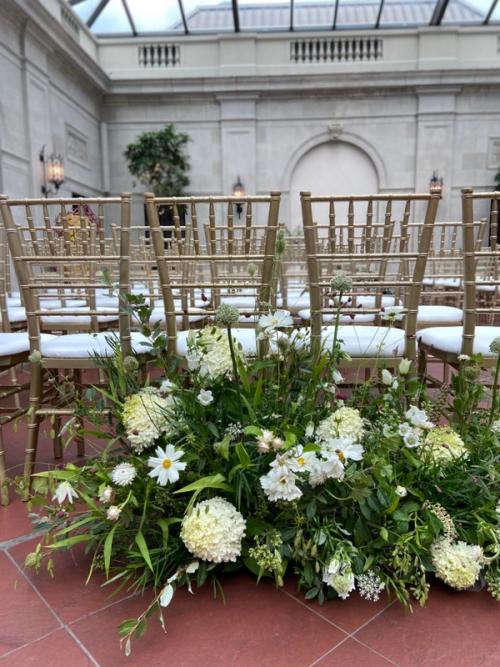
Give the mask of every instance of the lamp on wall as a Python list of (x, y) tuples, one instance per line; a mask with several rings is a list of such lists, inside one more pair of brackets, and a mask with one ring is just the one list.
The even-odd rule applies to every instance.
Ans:
[[(232, 193), (234, 197), (244, 197), (246, 194), (243, 184), (239, 175), (238, 176), (236, 182), (234, 183)], [(239, 218), (240, 218), (243, 210), (243, 207), (239, 202), (236, 206), (236, 210)]]
[(444, 182), (443, 178), (439, 176), (439, 172), (436, 170), (434, 170), (431, 178), (429, 184), (429, 188), (441, 188), (442, 190)]
[[(43, 146), (40, 152), (39, 157), (43, 170), (43, 184), (41, 188), (42, 193), (45, 197), (53, 191), (57, 192), (59, 188), (65, 180), (64, 167), (63, 158), (59, 155), (53, 153), (47, 158), (45, 154), (45, 146)], [(54, 187), (54, 191), (48, 188), (48, 183)]]

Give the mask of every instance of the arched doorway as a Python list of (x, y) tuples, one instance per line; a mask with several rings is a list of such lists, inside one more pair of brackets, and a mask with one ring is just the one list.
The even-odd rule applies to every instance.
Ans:
[(379, 180), (376, 168), (372, 160), (364, 151), (350, 143), (339, 141), (329, 141), (316, 146), (304, 154), (296, 165), (292, 173), (290, 184), (290, 216), (289, 229), (295, 231), (301, 229), (300, 191), (309, 191), (315, 195), (371, 194), (378, 192)]

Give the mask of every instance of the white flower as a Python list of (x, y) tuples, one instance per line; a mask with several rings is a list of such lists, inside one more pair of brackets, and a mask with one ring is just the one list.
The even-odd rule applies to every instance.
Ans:
[[(191, 330), (187, 338), (188, 346), (188, 353), (191, 358), (191, 363), (188, 357), (188, 366), (190, 362), (193, 370), (197, 370), (201, 379), (212, 381), (222, 378), (231, 374), (233, 370), (233, 365), (227, 330), (211, 326), (203, 329), (197, 332)], [(234, 341), (234, 351), (236, 356), (243, 360), (243, 354), (240, 347), (236, 341)]]
[(121, 511), (120, 507), (113, 505), (108, 508), (106, 515), (107, 519), (113, 521), (117, 521), (120, 515)]
[(465, 362), (470, 360), (470, 356), (465, 354), (462, 354), (458, 355), (458, 360), (462, 362)]
[(186, 359), (189, 371), (190, 370), (197, 370), (199, 367), (200, 363), (201, 355), (196, 352), (192, 351), (188, 351), (186, 354)]
[(101, 503), (105, 503), (110, 502), (113, 496), (114, 492), (113, 488), (109, 486), (105, 486), (102, 490), (99, 496), (99, 500)]
[(316, 435), (319, 440), (325, 442), (332, 438), (343, 437), (347, 437), (351, 438), (353, 442), (359, 441), (364, 433), (364, 423), (358, 410), (350, 407), (340, 407), (331, 415), (321, 421), (316, 430)]
[(363, 458), (364, 449), (362, 445), (354, 444), (351, 438), (345, 437), (330, 439), (325, 445), (325, 450), (331, 452), (335, 452), (342, 463), (350, 459), (351, 460), (359, 461)]
[(355, 578), (349, 562), (341, 562), (334, 557), (327, 566), (323, 570), (323, 582), (334, 589), (342, 599), (347, 599), (351, 591), (355, 590)]
[(264, 429), (261, 434), (257, 438), (257, 448), (260, 453), (267, 453), (271, 450), (272, 443), (275, 437), (273, 432), (269, 430)]
[(408, 492), (406, 488), (406, 487), (398, 485), (397, 484), (395, 491), (396, 495), (402, 498), (407, 496)]
[(403, 437), (412, 432), (413, 430), (412, 426), (407, 422), (403, 422), (405, 423), (400, 424), (398, 431), (400, 436)]
[(266, 475), (260, 477), (261, 485), (267, 497), (271, 501), (283, 500), (288, 501), (295, 500), (302, 496), (302, 492), (296, 485), (297, 476), (291, 471), (284, 472), (280, 467), (272, 468)]
[(403, 306), (391, 306), (385, 307), (381, 314), (381, 319), (385, 321), (389, 321), (399, 319), (401, 319), (401, 317), (406, 311)]
[(305, 452), (303, 446), (299, 446), (291, 453), (291, 467), (292, 471), (297, 472), (309, 472), (317, 460), (315, 452)]
[(273, 313), (270, 313), (263, 315), (259, 318), (258, 324), (261, 329), (268, 333), (278, 328), (285, 328), (293, 326), (293, 319), (288, 311), (284, 310), (277, 310)]
[(398, 369), (399, 374), (403, 376), (407, 375), (408, 374), (412, 364), (412, 361), (408, 359), (403, 358), (400, 363)]
[(421, 444), (420, 437), (420, 433), (419, 429), (412, 429), (402, 437), (406, 447), (412, 449), (417, 447)]
[(397, 390), (399, 386), (399, 384), (397, 380), (394, 380), (391, 386), (391, 387), (393, 390)]
[(344, 380), (344, 379), (341, 373), (336, 369), (334, 369), (332, 375), (333, 382), (336, 384), (341, 384)]
[(52, 498), (53, 502), (55, 499), (61, 506), (67, 499), (70, 504), (78, 497), (78, 493), (76, 491), (68, 481), (63, 481), (58, 484), (55, 490), (55, 494)]
[(291, 456), (291, 452), (289, 451), (284, 453), (276, 455), (274, 460), (270, 463), (270, 467), (278, 470), (282, 473), (287, 473), (292, 472), (292, 466), (293, 462)]
[(386, 369), (383, 369), (381, 373), (382, 383), (387, 386), (391, 386), (393, 382), (393, 377), (391, 373)]
[(141, 453), (143, 449), (150, 446), (164, 433), (169, 433), (173, 431), (173, 424), (172, 413), (175, 406), (175, 401), (171, 395), (162, 396), (157, 388), (148, 387), (135, 394), (127, 397), (123, 406), (122, 420), (127, 433), (127, 437), (136, 452)]
[(491, 429), (494, 434), (500, 434), (500, 420), (497, 420), (493, 422), (491, 426)]
[(174, 383), (167, 379), (166, 379), (161, 382), (161, 384), (159, 388), (160, 393), (164, 394), (168, 394), (174, 390), (175, 390), (176, 386)]
[(174, 594), (174, 589), (171, 583), (167, 583), (160, 594), (159, 601), (160, 606), (167, 607), (171, 602), (173, 598)]
[(385, 584), (373, 570), (369, 570), (366, 574), (358, 575), (356, 579), (358, 586), (358, 592), (361, 598), (374, 602), (379, 600), (381, 591), (385, 588)]
[(185, 453), (181, 450), (176, 450), (173, 445), (168, 444), (164, 449), (157, 447), (156, 452), (156, 456), (150, 456), (148, 460), (148, 466), (153, 468), (148, 474), (152, 479), (156, 477), (158, 482), (161, 486), (165, 486), (169, 483), (173, 483), (179, 480), (179, 472), (186, 468), (186, 463), (179, 461)]
[(321, 452), (325, 458), (319, 460), (313, 465), (309, 475), (309, 484), (314, 487), (325, 482), (328, 479), (334, 479), (340, 481), (343, 479), (345, 471), (344, 467), (340, 459), (336, 453)]
[(480, 573), (484, 560), (483, 549), (477, 545), (469, 545), (462, 541), (453, 543), (446, 539), (441, 539), (433, 544), (431, 550), (433, 563), (437, 577), (453, 588), (460, 590), (467, 589), (474, 585)]
[(280, 450), (283, 446), (283, 441), (281, 438), (277, 437), (274, 437), (272, 441), (272, 447), (275, 451)]
[(192, 574), (196, 573), (199, 568), (199, 562), (197, 561), (192, 561), (186, 568), (185, 570), (186, 574)]
[(200, 404), (205, 407), (209, 405), (213, 402), (214, 398), (212, 392), (213, 391), (202, 389), (197, 396), (197, 399)]
[(111, 471), (110, 476), (114, 483), (120, 486), (127, 486), (131, 484), (135, 478), (137, 473), (135, 468), (132, 464), (128, 463), (119, 464)]
[(430, 422), (427, 415), (425, 411), (420, 409), (416, 406), (412, 406), (406, 411), (405, 415), (408, 420), (413, 426), (424, 429), (428, 429), (433, 428), (434, 424)]
[(311, 422), (307, 424), (305, 431), (305, 437), (310, 438), (314, 435), (315, 427), (314, 429), (314, 424)]
[(228, 562), (235, 562), (241, 553), (241, 543), (245, 533), (246, 523), (243, 517), (232, 504), (220, 497), (216, 497), (198, 503), (182, 521), (181, 538), (189, 552), (197, 558), (215, 563)]

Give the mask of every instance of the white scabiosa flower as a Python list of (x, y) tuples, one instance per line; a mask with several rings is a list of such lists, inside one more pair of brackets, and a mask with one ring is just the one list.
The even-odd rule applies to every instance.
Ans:
[(55, 499), (60, 505), (67, 501), (72, 504), (77, 498), (78, 494), (71, 484), (67, 481), (63, 481), (58, 484), (55, 490), (55, 494), (52, 498), (53, 502)]
[(137, 473), (135, 468), (132, 464), (128, 463), (119, 464), (111, 471), (110, 476), (113, 482), (119, 486), (127, 486), (131, 484), (135, 478)]
[(316, 437), (323, 442), (327, 442), (333, 438), (344, 437), (348, 437), (354, 442), (358, 442), (362, 437), (364, 433), (364, 423), (358, 410), (354, 408), (346, 407), (340, 407), (333, 414), (321, 421), (316, 430)]
[(148, 460), (148, 466), (153, 469), (147, 474), (153, 478), (157, 478), (159, 486), (165, 486), (169, 483), (173, 483), (178, 481), (180, 472), (186, 468), (186, 463), (180, 460), (185, 453), (181, 450), (176, 450), (173, 445), (168, 444), (163, 450), (160, 446), (156, 448), (156, 456), (150, 456)]
[(175, 405), (173, 397), (169, 395), (163, 397), (157, 388), (148, 387), (126, 398), (123, 407), (122, 418), (128, 439), (136, 452), (140, 453), (146, 448), (152, 445), (160, 435), (174, 431), (172, 415)]
[(209, 405), (214, 401), (214, 397), (213, 396), (212, 391), (203, 389), (197, 394), (197, 399), (200, 404), (205, 407)]
[(484, 556), (482, 548), (477, 545), (470, 545), (462, 541), (452, 543), (446, 539), (441, 539), (433, 544), (431, 549), (432, 561), (437, 577), (451, 587), (459, 590), (463, 590), (469, 588), (474, 585), (480, 573), (484, 560)]
[(246, 523), (243, 517), (232, 504), (220, 497), (216, 497), (198, 503), (182, 521), (181, 538), (189, 552), (196, 558), (216, 563), (229, 562), (235, 562), (241, 553), (241, 543), (245, 533)]
[(108, 508), (108, 509), (106, 513), (106, 516), (108, 520), (113, 521), (117, 521), (121, 513), (121, 511), (120, 507), (113, 505)]
[(290, 470), (286, 471), (278, 468), (273, 468), (265, 475), (261, 476), (260, 483), (268, 499), (274, 502), (279, 500), (290, 501), (296, 500), (302, 496), (302, 492), (296, 484), (297, 478), (295, 474)]

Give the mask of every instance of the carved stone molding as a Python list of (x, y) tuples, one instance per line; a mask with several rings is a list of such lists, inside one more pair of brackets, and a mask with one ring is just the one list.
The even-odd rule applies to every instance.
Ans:
[(335, 141), (339, 139), (342, 134), (343, 130), (343, 128), (341, 124), (337, 122), (332, 122), (327, 125), (327, 131), (331, 139)]

